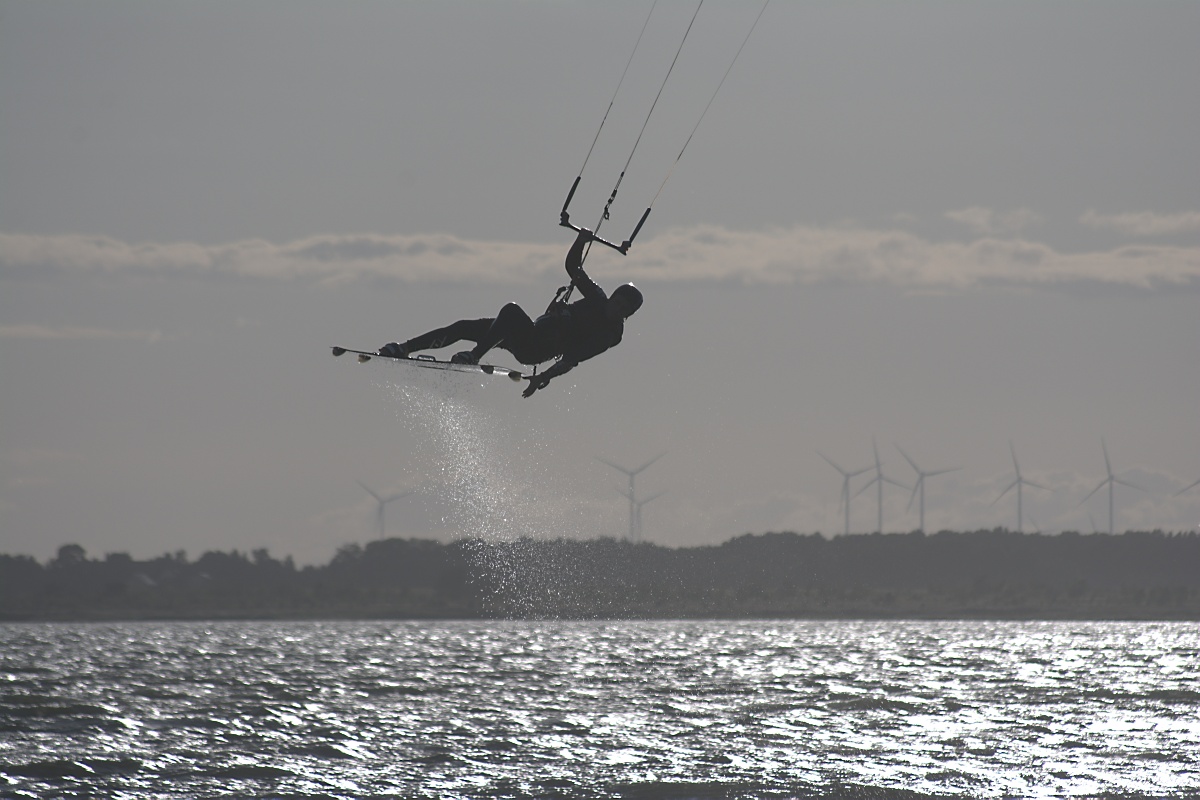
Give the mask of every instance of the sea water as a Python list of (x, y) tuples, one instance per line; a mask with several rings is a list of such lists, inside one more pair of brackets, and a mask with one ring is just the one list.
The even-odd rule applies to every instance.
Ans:
[(21, 623), (0, 625), (0, 797), (311, 797), (364, 798), (585, 797), (1163, 797), (1200, 795), (1200, 631), (1192, 623), (772, 621), (462, 622)]

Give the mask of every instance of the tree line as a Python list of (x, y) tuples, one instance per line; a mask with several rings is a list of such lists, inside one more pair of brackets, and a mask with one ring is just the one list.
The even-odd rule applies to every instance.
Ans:
[(719, 545), (678, 548), (610, 539), (489, 541), (466, 538), (452, 542), (395, 538), (342, 546), (328, 564), (297, 567), (290, 558), (276, 559), (267, 550), (208, 552), (191, 561), (183, 551), (140, 561), (120, 552), (92, 559), (80, 545), (64, 544), (46, 564), (27, 556), (0, 555), (0, 620), (437, 618), (901, 618), (1082, 619), (1200, 619), (1200, 537), (1196, 533), (1130, 532), (1121, 535), (1023, 534), (999, 529), (962, 533), (824, 536), (789, 533), (746, 534)]

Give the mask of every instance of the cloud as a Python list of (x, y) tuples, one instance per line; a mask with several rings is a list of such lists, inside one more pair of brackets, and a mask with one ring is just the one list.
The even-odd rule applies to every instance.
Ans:
[(1040, 223), (1042, 218), (1035, 212), (1026, 208), (1015, 209), (1007, 212), (997, 212), (991, 209), (979, 207), (971, 207), (962, 210), (946, 212), (945, 216), (951, 220), (966, 225), (976, 234), (989, 236), (1012, 235), (1017, 234), (1026, 228)]
[(706, 228), (668, 230), (638, 248), (639, 253), (630, 255), (629, 271), (636, 277), (657, 280), (738, 280), (749, 283), (871, 284), (918, 290), (970, 289), (990, 286), (1053, 287), (1084, 283), (1152, 289), (1200, 284), (1200, 248), (1153, 246), (1126, 246), (1103, 252), (1063, 253), (1045, 244), (1018, 239), (981, 238), (971, 242), (935, 242), (904, 231), (861, 228), (818, 229), (798, 227), (754, 232)]
[(1108, 229), (1122, 234), (1136, 236), (1160, 236), (1200, 230), (1200, 212), (1194, 211), (1171, 214), (1158, 214), (1151, 212), (1144, 212), (1104, 215), (1091, 209), (1081, 216), (1080, 221), (1083, 225), (1098, 229)]
[(479, 282), (511, 282), (532, 280), (551, 270), (561, 269), (564, 246), (473, 241), (442, 234), (411, 236), (317, 236), (280, 245), (257, 239), (207, 246), (187, 242), (130, 244), (104, 236), (0, 234), (0, 279), (14, 277), (33, 278), (66, 275), (120, 275), (154, 280), (179, 276), (197, 278), (246, 278), (268, 280), (305, 280), (327, 284), (378, 277), (409, 281)]
[[(756, 230), (735, 230), (712, 225), (667, 229), (640, 241), (625, 259), (597, 245), (589, 262), (595, 275), (656, 282), (740, 282), (748, 284), (870, 284), (922, 291), (963, 290), (993, 286), (1045, 288), (1084, 284), (1156, 290), (1200, 285), (1200, 247), (1129, 245), (1098, 252), (1066, 253), (1040, 242), (1014, 237), (983, 236), (968, 242), (937, 242), (903, 230), (849, 226), (822, 228), (795, 226)], [(560, 280), (566, 245), (468, 240), (445, 234), (410, 236), (320, 236), (283, 244), (254, 240), (209, 246), (186, 243), (129, 244), (105, 237), (0, 234), (0, 280), (92, 276), (154, 280), (180, 277), (227, 280), (298, 281), (321, 285), (373, 281), (511, 284)], [(5, 335), (56, 336), (50, 329), (13, 328)], [(139, 337), (151, 334), (130, 332), (115, 335)]]
[(86, 466), (88, 460), (82, 453), (44, 448), (11, 449), (0, 453), (0, 466), (5, 467), (0, 473), (3, 477), (0, 481), (0, 486), (8, 490), (22, 490), (43, 488), (56, 485), (61, 477), (63, 471)]
[(97, 328), (64, 326), (55, 327), (32, 324), (23, 325), (0, 325), (0, 339), (53, 340), (113, 340), (155, 342), (161, 338), (161, 334), (158, 330), (150, 331), (133, 330), (121, 331)]

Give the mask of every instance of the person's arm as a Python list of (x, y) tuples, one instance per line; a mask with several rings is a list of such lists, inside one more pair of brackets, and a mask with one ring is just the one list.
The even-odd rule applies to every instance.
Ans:
[(586, 229), (580, 229), (577, 238), (568, 252), (565, 262), (566, 271), (572, 283), (580, 292), (583, 297), (591, 298), (608, 299), (604, 290), (589, 277), (583, 269), (583, 256), (586, 245), (593, 240), (594, 234)]
[(544, 388), (554, 378), (562, 375), (574, 368), (578, 363), (578, 359), (569, 359), (565, 356), (555, 364), (543, 372), (529, 378), (529, 384), (523, 392), (523, 397), (529, 398), (537, 391)]
[(617, 342), (597, 336), (565, 353), (558, 362), (543, 372), (529, 379), (529, 384), (523, 392), (523, 397), (529, 397), (538, 390), (544, 388), (552, 379), (560, 376), (570, 371), (580, 363), (604, 352)]

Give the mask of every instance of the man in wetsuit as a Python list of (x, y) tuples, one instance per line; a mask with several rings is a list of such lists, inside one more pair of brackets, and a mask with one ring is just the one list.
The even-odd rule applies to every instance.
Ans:
[(621, 341), (624, 321), (640, 307), (643, 300), (641, 292), (632, 284), (620, 285), (610, 296), (585, 273), (582, 266), (584, 248), (593, 238), (592, 231), (582, 228), (567, 255), (565, 265), (572, 284), (580, 290), (581, 299), (569, 304), (557, 300), (535, 321), (516, 303), (507, 303), (494, 318), (464, 319), (401, 343), (389, 343), (378, 349), (381, 356), (404, 358), (417, 351), (446, 347), (462, 340), (476, 342), (474, 349), (456, 353), (451, 360), (458, 363), (477, 363), (493, 347), (505, 349), (523, 364), (537, 364), (556, 358), (560, 360), (544, 372), (531, 377), (523, 396), (528, 397), (580, 363), (603, 352)]

